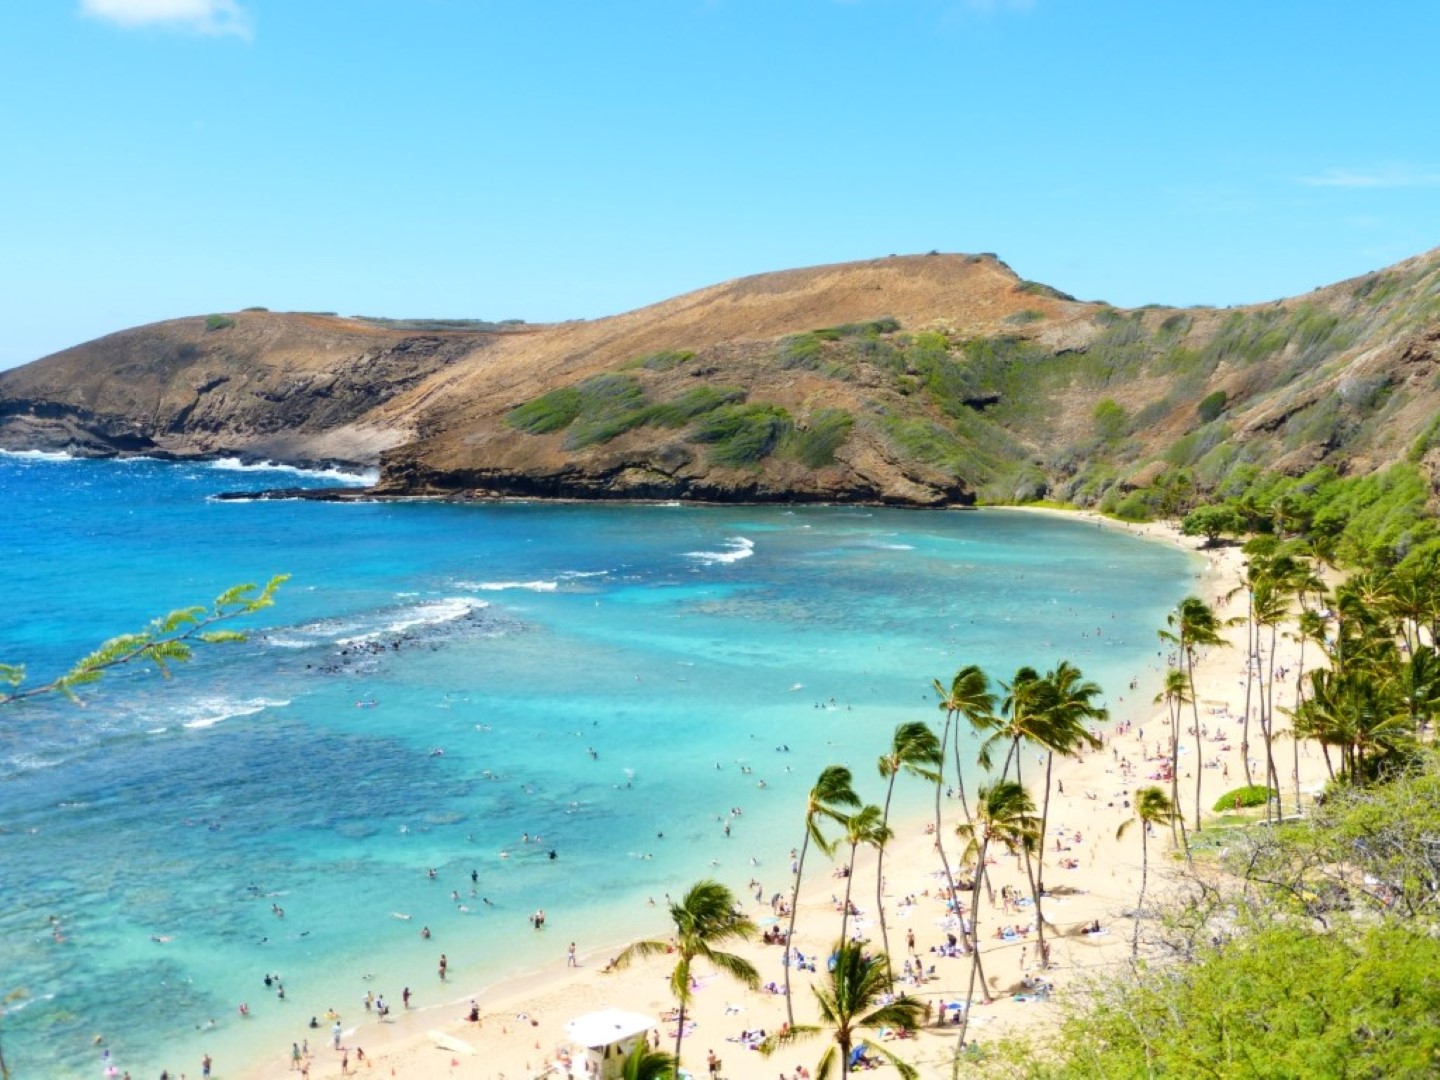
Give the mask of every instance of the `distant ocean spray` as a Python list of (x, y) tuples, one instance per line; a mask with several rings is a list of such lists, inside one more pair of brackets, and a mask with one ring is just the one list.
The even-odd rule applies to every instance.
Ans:
[[(0, 455), (0, 535), (7, 558), (7, 603), (0, 608), (0, 662), (24, 662), (39, 683), (105, 638), (241, 582), (293, 575), (246, 644), (207, 650), (168, 680), (140, 668), (107, 676), (80, 708), (55, 699), (0, 714), (0, 995), (21, 991), (4, 1016), (5, 1054), (19, 1076), (92, 1077), (108, 1061), (139, 1076), (191, 1071), (208, 1051), (222, 1073), (284, 1052), (330, 1006), (352, 1018), (368, 989), (395, 999), (408, 984), (424, 1008), (557, 960), (572, 938), (586, 952), (661, 929), (646, 902), (713, 874), (740, 893), (754, 876), (768, 893), (785, 889), (805, 791), (823, 764), (849, 763), (864, 797), (880, 798), (874, 763), (898, 721), (939, 716), (930, 682), (974, 661), (998, 677), (1069, 658), (1118, 698), (1137, 675), (1147, 702), (1159, 673), (1155, 631), (1198, 569), (1191, 555), (1085, 523), (1026, 514), (743, 507), (217, 502), (207, 496), (234, 488), (342, 483), (347, 478), (238, 468), (238, 463), (79, 462), (52, 455)], [(903, 813), (919, 814), (926, 793), (902, 786)], [(448, 953), (453, 990), (436, 983), (435, 959)], [(548, 931), (530, 932), (527, 915), (544, 907)], [(280, 1002), (263, 978), (279, 973), (288, 996)]]

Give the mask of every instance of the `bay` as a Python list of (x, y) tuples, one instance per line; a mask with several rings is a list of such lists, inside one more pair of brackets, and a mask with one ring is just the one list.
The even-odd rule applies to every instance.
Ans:
[[(931, 683), (974, 661), (1002, 680), (1023, 663), (1043, 669), (1067, 658), (1119, 699), (1152, 697), (1163, 667), (1154, 633), (1200, 569), (1193, 555), (1085, 522), (1011, 511), (933, 512), (827, 507), (391, 503), (215, 502), (217, 491), (343, 481), (218, 464), (74, 461), (0, 455), (0, 535), (8, 593), (0, 612), (0, 662), (25, 662), (32, 682), (47, 681), (104, 638), (243, 582), (292, 575), (245, 644), (207, 649), (169, 678), (138, 668), (111, 673), (76, 706), (59, 699), (29, 702), (0, 713), (0, 994), (20, 991), (3, 1020), (6, 1057), (23, 1075), (90, 1076), (107, 1061), (140, 1077), (211, 1055), (228, 1071), (286, 1051), (327, 1008), (353, 1017), (367, 990), (433, 1007), (560, 959), (569, 940), (597, 950), (658, 929), (650, 904), (711, 874), (742, 894), (758, 879), (766, 896), (785, 887), (806, 789), (826, 763), (850, 764), (865, 798), (881, 797), (874, 763), (898, 721), (939, 718)], [(927, 793), (901, 788), (902, 813), (919, 813)], [(440, 952), (449, 957), (449, 983), (435, 975)], [(547, 929), (536, 934), (529, 917), (543, 907)], [(285, 1000), (263, 982), (280, 973)]]

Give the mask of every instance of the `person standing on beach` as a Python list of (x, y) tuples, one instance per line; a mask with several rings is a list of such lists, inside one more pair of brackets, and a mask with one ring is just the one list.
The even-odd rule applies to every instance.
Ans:
[(338, 1018), (334, 1023), (332, 1029), (332, 1035), (333, 1045), (336, 1050), (341, 1049), (342, 1033), (342, 1027)]
[(292, 1043), (291, 1060), (290, 1071), (295, 1071), (299, 1069), (301, 1058), (301, 1051), (298, 1043)]
[(567, 956), (567, 967), (578, 967), (576, 955), (576, 944), (572, 942), (568, 945)]
[(439, 960), (439, 976), (442, 981), (445, 981), (448, 965), (448, 960), (445, 954), (442, 953)]
[(202, 1060), (202, 1077), (206, 1080), (211, 1077), (212, 1067), (212, 1058), (208, 1053), (203, 1055)]

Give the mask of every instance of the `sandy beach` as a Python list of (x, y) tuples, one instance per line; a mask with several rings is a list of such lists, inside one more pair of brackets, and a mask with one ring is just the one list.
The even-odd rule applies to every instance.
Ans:
[[(1139, 885), (1142, 852), (1137, 830), (1115, 837), (1136, 787), (1160, 783), (1169, 737), (1164, 707), (1106, 687), (1111, 713), (1103, 750), (1056, 763), (1045, 869), (1051, 966), (1041, 970), (1028, 902), (1007, 912), (998, 895), (1007, 884), (1028, 897), (1024, 866), (1002, 853), (990, 868), (998, 902), (980, 909), (980, 936), (991, 1004), (975, 1004), (969, 1036), (982, 1043), (1005, 1033), (1039, 1029), (1058, 1016), (1057, 1006), (1077, 977), (1128, 964), (1132, 912)], [(627, 942), (611, 940), (603, 925), (546, 927), (556, 959), (552, 967), (479, 996), (462, 950), (456, 950), (447, 979), (416, 987), (408, 1008), (395, 996), (385, 1021), (352, 1001), (340, 1019), (342, 1051), (334, 1049), (330, 1020), (320, 1014), (320, 1027), (295, 1033), (308, 1039), (309, 1076), (357, 1075), (428, 1080), (457, 1077), (518, 1080), (545, 1074), (585, 1076), (583, 1051), (569, 1044), (564, 1024), (587, 1012), (611, 1007), (662, 1018), (675, 1007), (668, 983), (673, 963), (658, 957), (612, 973), (605, 967)], [(901, 985), (905, 993), (929, 1004), (937, 1017), (942, 1003), (963, 1002), (971, 960), (932, 953), (957, 929), (948, 922), (932, 820), (892, 820), (896, 838), (886, 850), (885, 914), (897, 973), (912, 933), (923, 979)], [(685, 1070), (699, 1076), (713, 1050), (725, 1078), (794, 1077), (802, 1066), (812, 1073), (825, 1044), (818, 1038), (765, 1057), (740, 1041), (744, 1031), (774, 1032), (786, 1018), (783, 995), (746, 989), (700, 964), (684, 1049)], [(1181, 805), (1193, 813), (1194, 767), (1202, 762), (1206, 811), (1221, 793), (1244, 783), (1239, 717), (1244, 710), (1244, 628), (1227, 630), (1232, 647), (1204, 652), (1195, 670), (1203, 737), (1183, 734), (1179, 762)], [(807, 1023), (815, 1016), (810, 981), (824, 976), (824, 960), (838, 934), (846, 850), (831, 864), (811, 849), (793, 946), (808, 957), (819, 956), (818, 973), (794, 973), (796, 1020)], [(1239, 583), (1244, 556), (1234, 547), (1205, 552), (1208, 562), (1192, 589), (1226, 618), (1244, 614), (1244, 595), (1223, 599)], [(914, 1038), (888, 1044), (927, 1075), (948, 1075), (957, 1028), (932, 1022)], [(875, 909), (874, 853), (862, 851), (856, 865), (853, 902), (862, 914), (851, 921), (879, 950), (881, 933)], [(722, 879), (763, 929), (776, 924), (768, 896), (791, 882), (765, 881), (762, 895), (745, 880)], [(782, 947), (757, 940), (734, 949), (752, 960), (765, 983), (783, 984)], [(286, 1044), (257, 1069), (238, 1074), (217, 1061), (216, 1076), (266, 1080), (298, 1074)], [(1091, 516), (1099, 524), (1194, 549), (1199, 543), (1162, 524), (1126, 525)], [(1168, 829), (1151, 843), (1151, 890), (1164, 890), (1170, 848)], [(1326, 768), (1317, 749), (1301, 747), (1300, 784), (1309, 791), (1324, 781)], [(960, 813), (957, 799), (946, 803), (946, 852), (959, 881), (963, 845), (951, 830)], [(1281, 736), (1275, 750), (1288, 807), (1292, 790), (1290, 741)], [(1294, 669), (1298, 645), (1283, 637), (1276, 664)], [(663, 904), (654, 908), (653, 937), (668, 937), (669, 923)], [(675, 1024), (659, 1023), (660, 1046), (673, 1052)], [(1294, 677), (1277, 688), (1277, 704), (1289, 702)], [(968, 759), (976, 745), (967, 731), (960, 747)], [(1048, 1001), (1035, 992), (1036, 979), (1049, 984)], [(1003, 925), (1021, 928), (1011, 937), (994, 936)], [(1046, 666), (1062, 658), (1035, 656), (1027, 661)], [(479, 1008), (479, 1023), (466, 1019), (473, 999)], [(571, 940), (577, 943), (573, 967), (566, 957)], [(1101, 934), (1079, 932), (1098, 921)], [(690, 882), (675, 882), (677, 896)]]

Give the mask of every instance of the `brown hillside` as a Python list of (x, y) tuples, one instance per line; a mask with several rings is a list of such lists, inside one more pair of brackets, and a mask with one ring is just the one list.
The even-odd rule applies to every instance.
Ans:
[(1434, 252), (1294, 300), (1243, 308), (1120, 311), (1022, 281), (993, 256), (907, 256), (780, 272), (726, 282), (612, 318), (547, 326), (422, 329), (326, 316), (259, 312), (175, 320), (110, 335), (0, 376), (0, 446), (102, 453), (227, 454), (383, 466), (381, 492), (736, 499), (858, 500), (928, 505), (1053, 494), (1086, 502), (1180, 466), (1211, 483), (1245, 460), (1300, 471), (1324, 460), (1362, 471), (1415, 454), (1434, 427), (1440, 284)]

